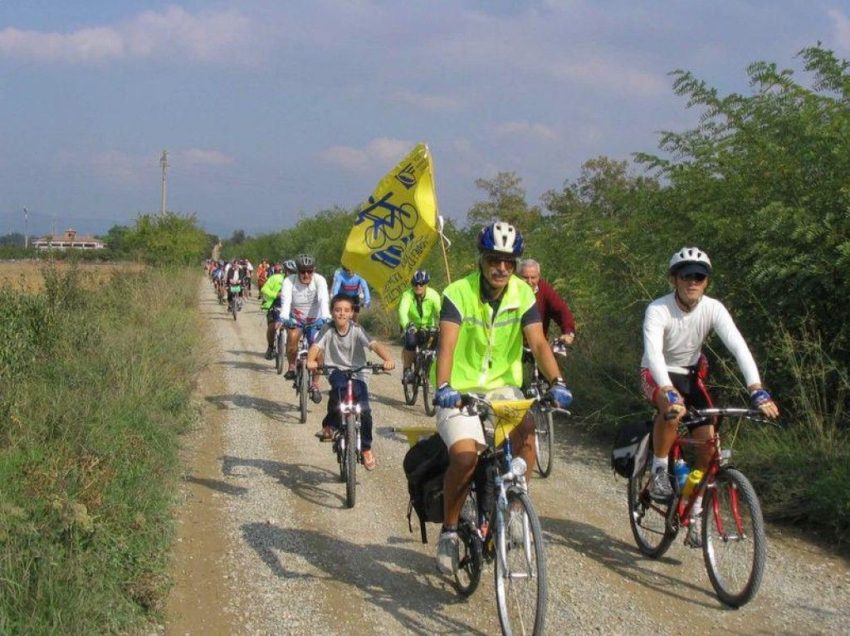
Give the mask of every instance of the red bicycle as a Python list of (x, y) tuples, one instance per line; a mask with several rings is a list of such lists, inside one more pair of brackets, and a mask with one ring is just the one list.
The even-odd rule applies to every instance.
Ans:
[[(658, 558), (666, 552), (681, 528), (691, 526), (695, 520), (692, 513), (697, 496), (702, 495), (701, 532), (685, 542), (695, 548), (701, 543), (706, 568), (712, 585), (719, 599), (726, 604), (737, 608), (749, 602), (757, 592), (763, 575), (766, 558), (766, 542), (762, 510), (753, 486), (743, 473), (731, 465), (732, 450), (721, 448), (719, 431), (725, 419), (735, 419), (740, 427), (744, 419), (761, 422), (766, 421), (760, 411), (740, 408), (690, 409), (683, 419), (669, 459), (674, 496), (669, 502), (661, 503), (651, 500), (648, 490), (651, 477), (652, 453), (650, 435), (640, 444), (628, 483), (628, 507), (631, 528), (639, 550), (649, 557)], [(709, 467), (704, 475), (694, 475), (691, 492), (687, 494), (672, 473), (676, 461), (683, 458), (683, 449), (709, 446), (712, 450)], [(715, 436), (706, 440), (693, 439), (686, 434), (694, 427), (714, 422)]]

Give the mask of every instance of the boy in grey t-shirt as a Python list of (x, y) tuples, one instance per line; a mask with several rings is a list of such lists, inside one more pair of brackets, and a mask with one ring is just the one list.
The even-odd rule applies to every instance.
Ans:
[[(332, 322), (309, 349), (307, 359), (307, 367), (311, 370), (318, 368), (318, 358), (321, 351), (325, 365), (351, 369), (367, 365), (367, 352), (372, 350), (384, 361), (384, 369), (393, 370), (395, 364), (386, 347), (370, 338), (360, 325), (352, 321), (353, 303), (350, 297), (338, 293), (331, 301)], [(354, 396), (361, 409), (361, 447), (364, 467), (368, 470), (372, 470), (377, 466), (372, 447), (372, 416), (368, 398), (368, 390), (365, 373), (359, 372), (353, 381)], [(334, 370), (328, 378), (331, 387), (327, 413), (322, 424), (323, 428), (319, 436), (322, 441), (332, 441), (334, 431), (339, 428), (341, 421), (339, 406), (342, 392), (346, 389), (347, 381), (344, 374)]]

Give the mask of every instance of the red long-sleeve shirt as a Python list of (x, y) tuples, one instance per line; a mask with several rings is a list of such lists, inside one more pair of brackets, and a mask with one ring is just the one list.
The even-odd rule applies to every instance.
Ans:
[(537, 307), (542, 320), (544, 333), (548, 336), (550, 321), (554, 320), (559, 326), (564, 334), (575, 334), (575, 319), (567, 303), (562, 299), (551, 285), (541, 278), (539, 281), (537, 290), (535, 294)]

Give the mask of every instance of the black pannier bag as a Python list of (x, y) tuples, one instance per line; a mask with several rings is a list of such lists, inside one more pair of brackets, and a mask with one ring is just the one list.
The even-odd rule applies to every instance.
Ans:
[(611, 462), (613, 470), (620, 476), (628, 478), (634, 473), (636, 457), (645, 458), (650, 439), (650, 436), (654, 423), (650, 420), (642, 422), (625, 424), (617, 433), (611, 455)]
[(443, 476), (449, 464), (448, 449), (438, 433), (417, 442), (407, 452), (403, 461), (403, 468), (406, 476), (410, 498), (407, 517), (410, 531), (413, 532), (412, 514), (415, 510), (419, 520), (422, 543), (427, 543), (426, 522), (443, 523)]

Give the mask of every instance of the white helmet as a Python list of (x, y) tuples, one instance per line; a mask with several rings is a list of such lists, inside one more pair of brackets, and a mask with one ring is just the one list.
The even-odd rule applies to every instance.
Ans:
[(702, 251), (696, 247), (683, 247), (672, 255), (669, 264), (669, 274), (672, 275), (680, 273), (684, 275), (692, 273), (701, 273), (707, 276), (711, 274), (712, 268), (710, 258)]

